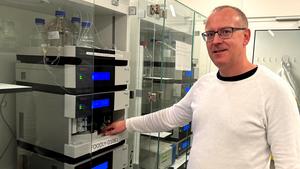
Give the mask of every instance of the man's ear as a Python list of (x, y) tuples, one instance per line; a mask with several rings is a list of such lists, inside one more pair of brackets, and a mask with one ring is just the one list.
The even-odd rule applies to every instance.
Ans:
[(245, 46), (249, 43), (251, 35), (251, 33), (250, 29), (247, 28), (244, 32), (244, 37), (243, 46)]

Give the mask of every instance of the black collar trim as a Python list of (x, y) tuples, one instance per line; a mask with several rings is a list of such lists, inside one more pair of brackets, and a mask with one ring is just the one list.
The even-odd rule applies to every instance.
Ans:
[(221, 76), (219, 70), (217, 73), (217, 77), (219, 80), (226, 81), (237, 81), (245, 79), (252, 76), (257, 71), (258, 67), (256, 67), (242, 74), (234, 76), (228, 77)]

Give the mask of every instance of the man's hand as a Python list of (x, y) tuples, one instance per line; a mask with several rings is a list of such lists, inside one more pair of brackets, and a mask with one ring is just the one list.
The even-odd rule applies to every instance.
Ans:
[(122, 121), (116, 121), (111, 124), (105, 128), (104, 129), (103, 131), (105, 135), (114, 135), (122, 132), (126, 130), (126, 127), (125, 120), (120, 120)]

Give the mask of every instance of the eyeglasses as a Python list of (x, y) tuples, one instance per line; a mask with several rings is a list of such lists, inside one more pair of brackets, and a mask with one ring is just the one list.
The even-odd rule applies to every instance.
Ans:
[(216, 31), (208, 31), (204, 32), (201, 34), (204, 40), (204, 41), (208, 42), (213, 40), (215, 36), (216, 32), (218, 34), (219, 38), (224, 39), (228, 39), (232, 37), (233, 32), (241, 30), (245, 30), (247, 28), (237, 28), (229, 27), (225, 27), (223, 28), (222, 28)]

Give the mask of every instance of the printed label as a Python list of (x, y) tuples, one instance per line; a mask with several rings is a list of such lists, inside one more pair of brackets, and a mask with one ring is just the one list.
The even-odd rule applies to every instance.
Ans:
[(114, 138), (109, 138), (94, 142), (92, 145), (92, 152), (94, 152), (101, 149), (117, 143), (121, 140), (120, 139), (119, 137), (112, 137)]
[(57, 31), (50, 31), (52, 32), (48, 32), (48, 39), (59, 39), (59, 32)]

